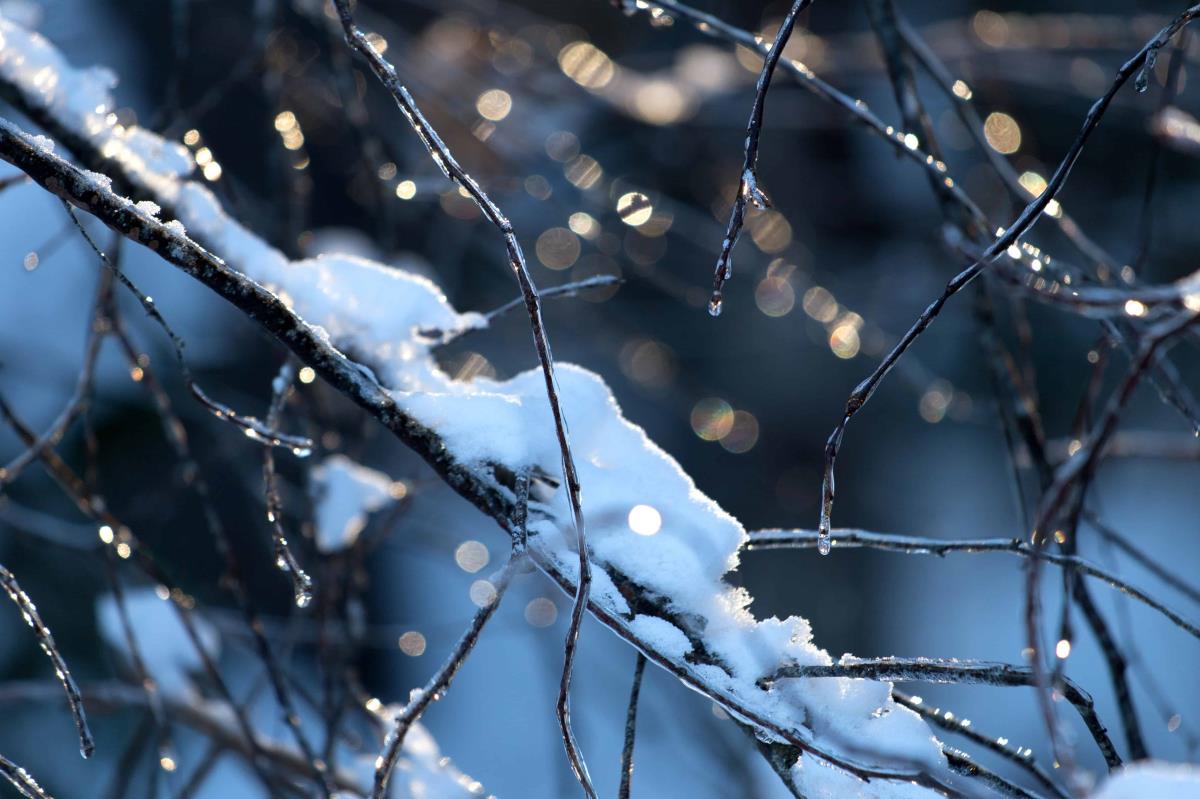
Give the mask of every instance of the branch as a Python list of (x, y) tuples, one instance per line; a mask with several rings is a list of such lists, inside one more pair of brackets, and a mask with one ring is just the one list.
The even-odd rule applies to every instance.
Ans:
[(33, 776), (24, 769), (6, 758), (0, 755), (0, 776), (5, 777), (26, 799), (53, 799), (41, 787)]
[(738, 188), (723, 242), (714, 272), (713, 289), (708, 308), (711, 315), (718, 316), (722, 309), (722, 291), (724, 283), (732, 276), (732, 253), (738, 241), (743, 225), (747, 204), (752, 203), (759, 208), (766, 208), (770, 204), (765, 194), (760, 190), (757, 180), (757, 160), (767, 93), (775, 70), (794, 27), (797, 15), (811, 5), (812, 0), (795, 0), (782, 22), (773, 43), (767, 53), (756, 84), (755, 97), (747, 127), (744, 160)]
[[(299, 608), (306, 608), (312, 601), (313, 582), (300, 565), (290, 545), (282, 525), (282, 508), (278, 489), (273, 448), (264, 448), (263, 478), (268, 522), (271, 526), (276, 566), (290, 577), (292, 583), (294, 604)], [(273, 383), (273, 394), (266, 422), (267, 427), (278, 428), (283, 408), (293, 391), (294, 367), (290, 359), (283, 364)]]
[[(621, 277), (614, 275), (596, 275), (586, 279), (539, 290), (542, 300), (560, 297), (572, 297), (587, 289), (616, 285), (624, 282)], [(479, 325), (454, 330), (444, 331), (434, 328), (426, 328), (419, 331), (419, 335), (432, 339), (441, 339), (436, 343), (442, 347), (474, 331), (482, 329)], [(500, 317), (524, 305), (524, 297), (517, 297), (509, 302), (483, 314), (483, 319), (487, 326)]]
[(501, 600), (511, 580), (517, 561), (511, 559), (492, 582), (496, 593), (475, 615), (470, 625), (460, 638), (446, 661), (430, 679), (423, 688), (414, 690), (408, 703), (395, 718), (393, 727), (386, 740), (383, 751), (376, 762), (372, 799), (384, 799), (388, 794), (388, 783), (401, 751), (405, 737), (412, 725), (418, 721), (431, 703), (440, 699), (444, 696), (457, 672), (473, 649), (484, 627), (498, 609)]
[(1069, 794), (1056, 784), (1050, 774), (1032, 758), (1032, 750), (1017, 747), (1016, 751), (1008, 747), (1007, 738), (996, 738), (981, 734), (972, 726), (968, 726), (968, 721), (954, 719), (951, 713), (928, 708), (920, 697), (911, 696), (893, 689), (892, 694), (894, 701), (921, 715), (929, 722), (947, 731), (967, 738), (976, 744), (982, 746), (1030, 772), (1039, 782), (1061, 799), (1070, 799)]
[(83, 758), (90, 758), (94, 751), (95, 745), (87, 720), (80, 691), (59, 649), (49, 628), (43, 621), (35, 605), (18, 583), (15, 576), (0, 563), (0, 585), (13, 603), (17, 605), (25, 621), (34, 632), (43, 651), (50, 660), (65, 693), (77, 731), (80, 752)]
[(71, 220), (87, 243), (106, 267), (110, 269), (118, 280), (139, 302), (148, 316), (166, 333), (171, 342), (185, 385), (195, 398), (217, 418), (229, 422), (242, 429), (247, 438), (271, 447), (284, 447), (292, 449), (297, 456), (303, 456), (312, 450), (312, 440), (302, 437), (288, 435), (273, 429), (255, 418), (238, 414), (231, 408), (209, 397), (194, 380), (184, 358), (185, 342), (177, 335), (158, 310), (152, 298), (140, 290), (109, 258), (99, 247), (78, 219), (70, 203), (64, 198), (63, 203)]
[[(1158, 612), (1184, 631), (1200, 639), (1200, 625), (1186, 619), (1147, 593), (1107, 571), (1077, 556), (1057, 554), (1018, 539), (993, 538), (951, 541), (922, 537), (875, 533), (850, 529), (833, 530), (829, 540), (831, 547), (846, 548), (866, 548), (913, 554), (929, 554), (942, 556), (948, 553), (1008, 553), (1039, 562), (1043, 561), (1058, 566), (1069, 566), (1088, 576), (1098, 579)], [(817, 548), (820, 544), (820, 535), (817, 531), (762, 530), (750, 533), (746, 547), (747, 551), (798, 548)]]
[(636, 725), (640, 691), (646, 662), (645, 656), (639, 652), (636, 661), (633, 682), (630, 694), (626, 718), (624, 744), (622, 753), (618, 799), (630, 799), (634, 763), (633, 756), (636, 732)]
[[(784, 666), (763, 682), (772, 683), (782, 679), (801, 679), (843, 677), (881, 681), (975, 684), (1006, 687), (1033, 686), (1037, 684), (1033, 668), (978, 661), (891, 658), (867, 659), (853, 658), (829, 665), (805, 665), (795, 664)], [(1069, 679), (1063, 679), (1063, 695), (1079, 713), (1111, 770), (1119, 767), (1122, 762), (1095, 710), (1092, 698)]]

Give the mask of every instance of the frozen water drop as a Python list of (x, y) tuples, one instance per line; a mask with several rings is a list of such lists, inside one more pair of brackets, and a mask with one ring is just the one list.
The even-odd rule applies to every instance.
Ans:
[(723, 302), (721, 296), (718, 294), (714, 294), (709, 303), (708, 308), (709, 314), (714, 317), (719, 317), (723, 309)]
[(311, 447), (296, 447), (292, 449), (293, 455), (299, 458), (308, 458), (312, 453)]
[(1150, 73), (1154, 71), (1157, 63), (1158, 47), (1151, 47), (1147, 53), (1144, 65), (1135, 78), (1135, 90), (1139, 93), (1144, 93), (1148, 89)]

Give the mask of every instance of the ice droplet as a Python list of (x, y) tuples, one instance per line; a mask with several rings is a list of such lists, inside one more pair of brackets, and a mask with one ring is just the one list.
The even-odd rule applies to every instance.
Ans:
[(715, 293), (710, 300), (708, 307), (709, 314), (714, 317), (719, 317), (723, 309), (723, 302), (719, 293)]
[(1148, 88), (1150, 73), (1154, 71), (1157, 61), (1158, 51), (1158, 47), (1152, 47), (1147, 53), (1144, 65), (1135, 78), (1135, 90), (1139, 93), (1145, 93)]

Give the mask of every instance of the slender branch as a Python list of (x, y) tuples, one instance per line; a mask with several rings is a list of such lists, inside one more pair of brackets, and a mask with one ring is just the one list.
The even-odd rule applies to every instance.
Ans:
[[(949, 177), (947, 165), (919, 147), (905, 133), (886, 123), (870, 111), (865, 102), (849, 96), (820, 78), (806, 64), (790, 59), (782, 59), (777, 67), (789, 74), (808, 92), (848, 114), (850, 118), (884, 140), (900, 157), (910, 160), (927, 173), (942, 181), (958, 203), (973, 216), (982, 216), (982, 212), (954, 180)], [(665, 13), (690, 21), (700, 33), (765, 54), (768, 48), (754, 33), (731, 25), (718, 17), (698, 10), (677, 0), (656, 0), (645, 5), (650, 10), (659, 9)]]
[[(841, 662), (828, 665), (808, 665), (792, 664), (781, 667), (762, 683), (772, 683), (782, 679), (845, 678), (885, 681), (971, 684), (980, 684), (1006, 687), (1037, 686), (1033, 668), (979, 661), (891, 658), (868, 659), (844, 658)], [(1063, 679), (1063, 695), (1079, 713), (1110, 768), (1117, 768), (1122, 762), (1095, 710), (1092, 698), (1069, 679)]]
[(708, 308), (711, 315), (718, 316), (722, 309), (722, 291), (724, 283), (732, 276), (732, 253), (740, 237), (748, 202), (760, 208), (769, 207), (769, 201), (757, 184), (757, 161), (767, 93), (775, 70), (793, 30), (798, 14), (811, 5), (813, 0), (795, 0), (783, 20), (765, 59), (756, 83), (755, 96), (747, 126), (744, 159), (738, 187), (721, 249), (714, 272), (712, 293)]
[(372, 799), (384, 799), (392, 772), (402, 749), (404, 740), (411, 726), (418, 721), (431, 703), (442, 698), (462, 665), (476, 644), (485, 625), (494, 615), (509, 584), (517, 562), (511, 560), (491, 582), (496, 592), (486, 604), (477, 611), (471, 623), (456, 644), (448, 658), (422, 689), (414, 690), (408, 703), (395, 718), (393, 728), (389, 733), (382, 752), (376, 763)]
[(16, 457), (0, 469), (0, 492), (16, 480), (28, 465), (38, 459), (46, 448), (56, 445), (77, 417), (84, 412), (101, 346), (107, 332), (107, 321), (98, 303), (96, 312), (93, 316), (81, 369), (73, 391), (59, 415), (34, 443), (27, 447)]
[[(850, 529), (835, 529), (830, 538), (831, 546), (839, 548), (866, 548), (913, 554), (929, 554), (941, 556), (950, 553), (1008, 553), (1035, 561), (1076, 568), (1080, 573), (1100, 580), (1158, 612), (1190, 635), (1200, 638), (1200, 625), (1186, 619), (1146, 592), (1123, 580), (1110, 572), (1079, 557), (1051, 552), (1018, 539), (993, 538), (950, 541), (923, 537), (876, 533)], [(746, 547), (748, 551), (799, 548), (817, 548), (821, 539), (817, 531), (793, 530), (762, 530), (750, 533)]]
[[(540, 296), (542, 300), (558, 297), (571, 297), (589, 289), (617, 285), (624, 281), (621, 277), (614, 275), (596, 275), (586, 279), (548, 288), (540, 289)], [(443, 331), (435, 328), (426, 328), (419, 331), (420, 336), (432, 339), (441, 339), (436, 343), (442, 347), (474, 331), (484, 329), (479, 326), (472, 326), (456, 330)], [(482, 315), (486, 324), (490, 324), (498, 318), (524, 305), (525, 301), (523, 297), (518, 297)]]
[[(260, 740), (256, 748), (249, 745), (228, 712), (218, 703), (199, 701), (168, 695), (164, 699), (167, 712), (172, 721), (186, 726), (219, 745), (223, 750), (234, 753), (251, 762), (261, 760), (283, 773), (298, 779), (305, 777), (311, 767), (301, 752), (284, 744), (269, 740)], [(88, 684), (85, 689), (86, 704), (93, 713), (102, 713), (129, 708), (145, 708), (146, 697), (137, 687), (111, 681)], [(0, 704), (36, 701), (47, 695), (42, 685), (15, 681), (9, 681), (0, 686)], [(358, 776), (346, 770), (335, 770), (329, 776), (337, 789), (353, 796), (364, 796), (366, 792)]]
[(899, 704), (917, 713), (936, 726), (955, 734), (960, 735), (1006, 759), (1029, 772), (1045, 787), (1061, 799), (1070, 799), (1070, 795), (1054, 781), (1050, 773), (1034, 760), (1031, 750), (1018, 747), (1015, 751), (1008, 746), (1008, 740), (1004, 738), (995, 738), (981, 734), (974, 726), (970, 726), (963, 720), (954, 719), (950, 713), (930, 708), (918, 697), (914, 697), (893, 689), (891, 698)]
[(14, 763), (0, 754), (0, 775), (7, 779), (20, 794), (28, 799), (54, 799), (44, 791), (33, 776), (23, 768)]
[(636, 725), (640, 691), (646, 662), (645, 657), (640, 651), (637, 656), (633, 680), (626, 717), (624, 743), (622, 754), (618, 799), (630, 799), (634, 762), (633, 756), (636, 733)]
[[(282, 510), (278, 487), (273, 448), (265, 447), (264, 452), (263, 478), (268, 522), (271, 526), (276, 566), (291, 578), (294, 602), (298, 608), (306, 608), (312, 601), (313, 584), (311, 578), (300, 565), (290, 545), (282, 525)], [(273, 394), (266, 422), (269, 428), (278, 428), (283, 408), (293, 391), (294, 367), (289, 358), (281, 367), (273, 383)]]
[[(279, 665), (265, 636), (255, 608), (246, 589), (232, 544), (210, 501), (207, 484), (196, 466), (192, 471), (192, 484), (203, 503), (205, 520), (220, 555), (224, 558), (228, 579), (221, 582), (231, 590), (243, 613), (247, 627), (251, 630), (258, 654), (268, 674), (284, 719), (300, 748), (312, 764), (313, 776), (325, 796), (331, 796), (335, 790), (302, 727), (302, 723), (295, 710)], [(251, 417), (239, 417), (231, 410), (208, 399), (190, 377), (182, 355), (182, 342), (154, 307), (152, 302), (97, 245), (77, 218), (73, 208), (63, 199), (64, 205), (81, 233), (95, 252), (121, 283), (137, 297), (147, 312), (171, 338), (182, 371), (192, 393), (220, 418), (232, 421), (244, 430), (248, 436), (268, 445), (267, 449), (279, 446), (310, 449), (312, 445), (309, 439), (277, 433), (269, 423), (265, 425)], [(182, 441), (185, 459), (194, 466), (186, 441)], [(297, 603), (305, 602), (307, 595), (297, 594)]]
[[(988, 144), (984, 132), (984, 124), (975, 107), (975, 95), (969, 88), (956, 90), (956, 82), (942, 61), (902, 14), (897, 13), (897, 29), (907, 48), (934, 81), (974, 141), (978, 150), (984, 155), (995, 174), (999, 176), (1013, 198), (1025, 202), (1029, 196), (1027, 190), (1021, 185), (1018, 173), (1007, 158)], [(1061, 211), (1052, 218), (1058, 228), (1083, 255), (1110, 272), (1116, 271), (1113, 257), (1086, 235), (1066, 212)]]
[(1084, 516), (1088, 524), (1097, 530), (1100, 535), (1142, 566), (1154, 574), (1165, 583), (1195, 602), (1200, 603), (1200, 590), (1146, 554), (1144, 550), (1132, 543), (1115, 529), (1101, 521), (1097, 514), (1085, 510)]
[(65, 693), (77, 731), (80, 753), (85, 759), (91, 757), (95, 748), (94, 738), (89, 728), (80, 691), (59, 649), (49, 628), (42, 619), (35, 605), (18, 583), (15, 576), (0, 563), (0, 585), (13, 603), (17, 605), (25, 621), (34, 632), (43, 651), (50, 660)]
[(943, 753), (951, 770), (959, 774), (977, 779), (1002, 794), (1017, 799), (1038, 799), (1038, 797), (992, 771), (971, 760), (970, 757), (951, 748), (943, 747)]
[(312, 450), (312, 442), (307, 438), (289, 435), (272, 429), (254, 417), (240, 415), (229, 407), (209, 397), (195, 381), (186, 363), (183, 352), (185, 343), (173, 330), (154, 304), (153, 298), (141, 291), (124, 272), (118, 269), (98, 245), (80, 222), (69, 202), (63, 198), (63, 203), (72, 221), (88, 244), (105, 265), (111, 270), (122, 285), (136, 297), (146, 313), (169, 337), (185, 384), (194, 397), (216, 417), (229, 422), (242, 429), (248, 438), (271, 447), (288, 447), (301, 456)]

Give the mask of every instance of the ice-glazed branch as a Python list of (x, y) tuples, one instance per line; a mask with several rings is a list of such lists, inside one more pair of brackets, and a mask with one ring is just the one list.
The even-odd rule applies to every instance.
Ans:
[(80, 753), (86, 759), (93, 754), (95, 747), (94, 739), (89, 728), (80, 691), (59, 649), (49, 628), (42, 619), (35, 605), (18, 583), (15, 576), (0, 563), (0, 586), (20, 611), (24, 620), (34, 632), (43, 651), (50, 660), (66, 695), (78, 734)]
[(0, 774), (17, 790), (27, 799), (54, 799), (45, 792), (30, 773), (10, 760), (0, 755)]
[[(830, 536), (830, 546), (837, 548), (866, 548), (913, 554), (928, 554), (942, 556), (949, 553), (1008, 553), (1035, 561), (1042, 561), (1058, 566), (1070, 566), (1083, 574), (1099, 580), (1151, 608), (1194, 637), (1200, 638), (1200, 625), (1185, 618), (1145, 591), (1078, 556), (1059, 554), (1018, 539), (995, 538), (963, 540), (947, 540), (923, 537), (876, 533), (850, 529), (835, 529)], [(820, 546), (820, 534), (816, 531), (794, 530), (763, 530), (750, 533), (747, 550), (802, 548), (816, 548)]]
[[(1108, 440), (1115, 430), (1123, 410), (1142, 379), (1149, 371), (1162, 349), (1175, 338), (1192, 327), (1200, 318), (1190, 312), (1160, 322), (1145, 332), (1138, 350), (1121, 383), (1109, 398), (1104, 413), (1075, 454), (1055, 470), (1052, 482), (1043, 493), (1032, 530), (1032, 546), (1041, 551), (1052, 538), (1051, 527), (1061, 520), (1063, 536), (1074, 539), (1088, 488)], [(1037, 677), (1039, 702), (1048, 725), (1053, 726), (1054, 712), (1050, 693), (1061, 666), (1057, 661), (1051, 675), (1044, 673), (1041, 648), (1039, 592), (1042, 558), (1033, 558), (1026, 573), (1024, 618), (1027, 644), (1032, 653), (1033, 674)], [(1192, 625), (1190, 631), (1197, 635), (1200, 630)], [(1123, 659), (1117, 670), (1123, 672)], [(1119, 695), (1121, 701), (1127, 700), (1127, 695)], [(1068, 568), (1078, 569), (1073, 563)]]
[(727, 228), (714, 272), (712, 295), (708, 306), (710, 314), (718, 316), (722, 308), (724, 283), (732, 276), (732, 254), (743, 228), (747, 205), (751, 203), (760, 208), (769, 207), (769, 201), (758, 185), (757, 172), (758, 154), (767, 94), (776, 68), (793, 30), (797, 16), (812, 4), (812, 0), (795, 0), (784, 18), (766, 55), (756, 83), (754, 100), (746, 131), (744, 161)]
[[(558, 297), (573, 297), (588, 289), (619, 285), (623, 279), (614, 275), (597, 275), (579, 281), (575, 281), (558, 286), (540, 289), (539, 293), (542, 300)], [(423, 329), (419, 333), (426, 338), (440, 339), (437, 343), (443, 346), (457, 340), (470, 332), (482, 329), (477, 326), (469, 326), (456, 330), (444, 331), (436, 329)], [(482, 315), (485, 321), (489, 324), (508, 313), (525, 305), (524, 297), (518, 297)]]
[(159, 311), (152, 298), (139, 289), (127, 275), (116, 267), (79, 221), (71, 204), (64, 198), (66, 210), (79, 232), (104, 265), (110, 269), (118, 280), (138, 301), (146, 313), (166, 334), (169, 338), (185, 384), (191, 394), (217, 418), (229, 422), (242, 429), (247, 438), (271, 447), (284, 447), (292, 449), (298, 454), (306, 454), (311, 450), (312, 442), (306, 438), (283, 433), (253, 417), (239, 414), (228, 406), (209, 397), (193, 378), (184, 356), (185, 342), (173, 329)]
[[(864, 659), (854, 658), (827, 665), (789, 665), (781, 668), (765, 682), (772, 683), (784, 679), (807, 679), (841, 677), (881, 681), (970, 684), (979, 684), (1006, 687), (1036, 686), (1034, 669), (1006, 664), (964, 660), (944, 660), (917, 658), (892, 658)], [(1063, 679), (1063, 695), (1079, 713), (1110, 768), (1121, 766), (1121, 760), (1095, 710), (1093, 698), (1071, 681)]]
[(1016, 799), (1040, 799), (1036, 795), (1032, 794), (996, 773), (980, 765), (965, 754), (946, 746), (945, 753), (950, 768), (956, 773), (974, 778), (1001, 794)]
[(1084, 510), (1084, 517), (1088, 524), (1097, 530), (1100, 536), (1159, 578), (1165, 583), (1195, 602), (1200, 603), (1200, 589), (1193, 585), (1146, 554), (1144, 550), (1132, 543), (1123, 535), (1114, 528), (1102, 521), (1097, 514)]
[[(246, 586), (231, 542), (208, 498), (207, 482), (197, 472), (193, 477), (193, 484), (203, 503), (205, 522), (226, 565), (227, 579), (222, 582), (234, 595), (253, 637), (257, 652), (266, 670), (285, 721), (301, 749), (312, 763), (313, 776), (326, 797), (332, 795), (334, 789), (302, 727), (280, 666), (269, 642), (262, 632), (262, 626)], [(152, 302), (98, 246), (76, 216), (69, 202), (64, 199), (64, 204), (80, 232), (102, 261), (122, 284), (136, 297), (147, 312), (171, 338), (182, 371), (192, 393), (220, 418), (234, 422), (252, 438), (271, 447), (292, 446), (306, 454), (312, 443), (306, 438), (285, 435), (251, 417), (238, 416), (230, 409), (207, 398), (191, 378), (183, 361), (182, 342), (166, 322)], [(297, 603), (303, 607), (308, 602), (308, 594), (301, 593), (296, 596)]]
[(431, 703), (442, 698), (459, 670), (475, 646), (484, 627), (496, 611), (512, 577), (516, 561), (510, 561), (491, 582), (495, 592), (478, 611), (444, 663), (422, 688), (413, 691), (409, 701), (396, 717), (381, 754), (376, 763), (372, 799), (384, 799), (388, 794), (388, 783), (407, 734), (412, 725), (418, 721)]
[(634, 764), (634, 748), (636, 736), (636, 724), (640, 693), (646, 661), (645, 657), (640, 651), (637, 655), (632, 686), (627, 710), (623, 750), (622, 753), (618, 799), (630, 799), (631, 793)]
[[(273, 448), (267, 447), (264, 451), (263, 480), (268, 522), (271, 526), (276, 567), (291, 577), (294, 602), (298, 608), (306, 608), (312, 601), (313, 584), (310, 576), (304, 571), (294, 553), (283, 528), (282, 515), (282, 504), (279, 493)], [(293, 390), (295, 371), (294, 365), (289, 358), (281, 367), (272, 385), (273, 391), (266, 422), (269, 428), (278, 428), (284, 407)]]
[(520, 287), (526, 308), (558, 440), (567, 493), (575, 528), (580, 570), (574, 604), (564, 646), (564, 660), (556, 709), (568, 759), (576, 776), (589, 799), (597, 797), (570, 721), (570, 688), (579, 633), (592, 582), (591, 568), (581, 497), (581, 487), (570, 443), (567, 422), (561, 403), (553, 358), (541, 311), (541, 297), (527, 267), (524, 254), (511, 223), (475, 180), (457, 161), (437, 132), (424, 116), (408, 89), (400, 82), (394, 66), (385, 60), (369, 39), (355, 24), (349, 0), (333, 0), (349, 45), (366, 60), (373, 72), (392, 96), (405, 117), (443, 173), (465, 190), (484, 216), (502, 234), (511, 267)]
[[(220, 704), (206, 701), (190, 701), (184, 697), (166, 696), (164, 702), (166, 713), (173, 722), (190, 728), (221, 748), (250, 762), (261, 761), (280, 774), (297, 779), (307, 778), (311, 767), (301, 752), (284, 744), (269, 740), (260, 740), (257, 748), (250, 747), (236, 724)], [(99, 682), (86, 685), (86, 704), (93, 713), (105, 713), (130, 708), (145, 708), (146, 696), (137, 687), (118, 682)], [(0, 705), (36, 701), (46, 695), (41, 685), (8, 681), (0, 689)], [(346, 770), (331, 770), (330, 780), (338, 790), (352, 796), (366, 796), (366, 790), (358, 776)]]
[(951, 713), (928, 707), (920, 697), (910, 696), (900, 691), (892, 690), (893, 700), (921, 715), (930, 723), (954, 734), (961, 735), (974, 743), (995, 753), (1026, 770), (1047, 789), (1061, 799), (1070, 799), (1069, 795), (1055, 782), (1050, 774), (1033, 758), (1032, 750), (1009, 747), (1007, 739), (990, 737), (979, 732), (974, 725), (969, 725), (963, 720), (955, 718)]
[[(17, 479), (28, 465), (37, 460), (46, 448), (56, 445), (72, 424), (85, 410), (101, 346), (108, 331), (108, 321), (105, 317), (103, 304), (105, 300), (103, 296), (98, 296), (95, 311), (92, 317), (83, 362), (72, 393), (63, 409), (41, 436), (6, 465), (0, 468), (0, 492)], [(108, 294), (108, 288), (102, 287), (100, 295)]]

